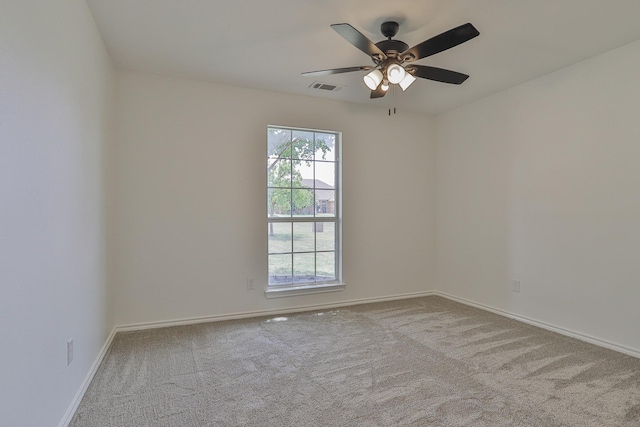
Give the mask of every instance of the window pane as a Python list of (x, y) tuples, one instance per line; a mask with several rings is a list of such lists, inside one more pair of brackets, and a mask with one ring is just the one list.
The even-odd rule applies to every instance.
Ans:
[(269, 285), (275, 285), (292, 283), (292, 254), (287, 254), (285, 255), (269, 255)]
[(293, 212), (293, 216), (313, 216), (314, 210), (314, 199), (312, 190), (306, 189), (292, 189), (291, 193)]
[(315, 162), (315, 171), (316, 187), (325, 189), (327, 188), (331, 189), (335, 189), (335, 162)]
[(335, 250), (335, 223), (331, 222), (315, 222), (316, 240), (316, 251), (331, 251)]
[(268, 250), (270, 254), (279, 253), (291, 252), (292, 248), (292, 223), (289, 222), (285, 223), (268, 223)]
[(335, 256), (335, 252), (323, 252), (316, 254), (317, 260), (317, 274), (316, 281), (330, 281), (336, 279)]
[(335, 216), (335, 190), (328, 190), (316, 189), (315, 194), (315, 206), (316, 216), (320, 217), (324, 216), (329, 217)]
[(294, 165), (294, 174), (301, 179), (302, 183), (302, 187), (313, 187), (313, 178), (314, 162), (305, 160), (296, 160), (297, 164)]
[(314, 137), (313, 139), (314, 132), (304, 131), (300, 131), (294, 130), (292, 133), (292, 157), (296, 159), (302, 159), (313, 160), (314, 150)]
[(293, 223), (293, 252), (310, 252), (315, 250), (314, 233), (314, 227), (315, 223), (311, 222), (302, 222), (298, 223)]
[(291, 187), (291, 181), (292, 177), (291, 172), (291, 159), (282, 159), (278, 160), (274, 159), (267, 159), (268, 183), (268, 187)]
[(322, 160), (335, 161), (335, 154), (334, 150), (335, 146), (335, 134), (320, 133), (316, 133), (315, 146), (315, 160)]
[(312, 188), (313, 186), (314, 165), (312, 164), (315, 162), (300, 160), (293, 160), (292, 164), (293, 168), (292, 177), (293, 175), (292, 183), (292, 187), (303, 187)]
[(275, 158), (290, 158), (291, 156), (290, 144), (291, 140), (291, 130), (274, 128), (268, 128), (268, 157)]
[(268, 192), (267, 202), (268, 204), (268, 217), (276, 217), (291, 216), (291, 189), (269, 189)]
[(315, 282), (315, 256), (314, 252), (309, 254), (293, 254), (293, 264), (294, 278), (293, 279), (294, 283), (309, 282)]

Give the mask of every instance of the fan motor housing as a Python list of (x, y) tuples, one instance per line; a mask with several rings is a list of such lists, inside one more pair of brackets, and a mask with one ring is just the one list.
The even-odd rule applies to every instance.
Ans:
[(399, 40), (394, 40), (388, 39), (390, 40), (384, 40), (374, 44), (381, 50), (389, 57), (394, 58), (399, 54), (407, 50), (409, 47), (407, 44)]

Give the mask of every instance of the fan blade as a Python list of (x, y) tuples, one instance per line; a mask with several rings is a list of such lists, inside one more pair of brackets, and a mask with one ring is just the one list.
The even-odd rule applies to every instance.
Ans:
[(336, 74), (352, 72), (359, 71), (363, 71), (372, 69), (374, 67), (368, 66), (357, 66), (353, 67), (350, 67), (334, 69), (323, 70), (307, 72), (302, 73), (302, 75), (307, 76), (322, 76)]
[(449, 70), (434, 67), (418, 65), (411, 65), (406, 68), (416, 70), (410, 74), (412, 74), (416, 77), (423, 78), (440, 82), (454, 84), (462, 84), (469, 76), (465, 74)]
[(376, 89), (371, 91), (370, 99), (380, 98), (385, 96), (387, 92), (388, 91), (383, 91), (381, 88), (382, 85), (381, 85)]
[(407, 50), (400, 55), (401, 59), (406, 62), (410, 62), (424, 58), (454, 47), (471, 39), (479, 35), (478, 30), (472, 24), (467, 23), (438, 35), (419, 44)]
[(384, 52), (377, 47), (373, 42), (349, 24), (345, 23), (337, 24), (330, 25), (334, 30), (350, 43), (357, 48), (375, 59), (383, 60), (387, 58)]

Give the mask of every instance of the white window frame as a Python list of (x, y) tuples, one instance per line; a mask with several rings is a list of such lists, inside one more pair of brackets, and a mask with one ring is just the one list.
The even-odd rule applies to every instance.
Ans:
[[(314, 205), (314, 216), (308, 217), (298, 217), (294, 216), (280, 217), (269, 216), (267, 208), (267, 229), (271, 224), (284, 223), (307, 223), (311, 225), (316, 222), (333, 222), (335, 226), (335, 279), (330, 281), (319, 281), (299, 283), (270, 284), (268, 271), (267, 285), (265, 291), (266, 298), (270, 298), (339, 291), (345, 290), (345, 285), (342, 281), (342, 202), (341, 198), (342, 190), (342, 133), (337, 131), (323, 130), (275, 125), (267, 125), (267, 136), (270, 129), (280, 129), (294, 131), (321, 133), (335, 135), (334, 159), (335, 167), (335, 217), (315, 217), (315, 201)], [(266, 169), (267, 178), (266, 182), (267, 204), (269, 195), (269, 186), (268, 169)], [(315, 248), (307, 253), (315, 253), (321, 252)], [(267, 250), (267, 271), (269, 262), (269, 250)], [(294, 251), (293, 245), (290, 254), (293, 258)], [(267, 159), (269, 159), (267, 137)], [(292, 264), (292, 278), (293, 276), (293, 262)]]

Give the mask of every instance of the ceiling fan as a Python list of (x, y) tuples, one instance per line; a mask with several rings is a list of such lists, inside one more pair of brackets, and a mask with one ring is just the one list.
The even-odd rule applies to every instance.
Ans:
[(306, 76), (320, 76), (359, 71), (370, 71), (364, 77), (364, 82), (371, 91), (370, 98), (379, 98), (384, 96), (388, 90), (390, 84), (398, 84), (404, 92), (418, 77), (450, 84), (461, 84), (470, 76), (457, 72), (435, 67), (413, 64), (413, 62), (449, 49), (467, 41), (479, 35), (478, 31), (472, 24), (467, 23), (447, 31), (410, 48), (407, 44), (399, 40), (391, 39), (398, 33), (399, 23), (392, 21), (388, 21), (381, 24), (381, 34), (388, 38), (375, 44), (352, 26), (346, 23), (334, 24), (330, 26), (351, 44), (371, 57), (374, 66), (358, 66), (301, 73)]

